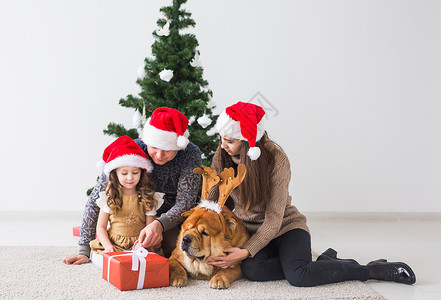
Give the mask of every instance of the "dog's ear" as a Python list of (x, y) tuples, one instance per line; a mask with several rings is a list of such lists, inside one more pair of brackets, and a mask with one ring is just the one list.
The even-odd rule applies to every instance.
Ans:
[(190, 210), (185, 212), (181, 214), (181, 216), (186, 218), (191, 215), (194, 211), (194, 208), (190, 209)]
[(225, 238), (228, 239), (232, 239), (234, 233), (237, 226), (237, 221), (232, 217), (230, 217), (225, 219), (226, 223), (226, 229)]

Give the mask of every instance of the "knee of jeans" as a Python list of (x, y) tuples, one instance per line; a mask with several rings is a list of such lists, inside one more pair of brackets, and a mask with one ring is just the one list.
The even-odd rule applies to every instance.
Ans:
[(244, 277), (249, 280), (254, 281), (258, 281), (258, 279), (260, 276), (261, 272), (261, 268), (259, 268), (259, 265), (254, 262), (248, 260), (244, 260), (241, 264), (241, 269)]

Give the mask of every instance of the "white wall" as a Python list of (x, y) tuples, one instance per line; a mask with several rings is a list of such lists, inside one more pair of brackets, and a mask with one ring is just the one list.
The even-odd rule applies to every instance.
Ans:
[[(441, 1), (355, 1), (351, 0), (331, 1), (231, 1), (190, 0), (185, 6), (192, 13), (197, 25), (193, 31), (198, 37), (205, 74), (220, 110), (239, 100), (247, 101), (259, 91), (276, 110), (268, 113), (267, 127), (271, 136), (284, 147), (291, 160), (294, 178), (291, 188), (295, 204), (304, 211), (411, 212), (441, 211), (441, 88)], [(104, 148), (113, 139), (101, 133), (109, 121), (130, 125), (133, 112), (118, 105), (118, 99), (137, 92), (136, 71), (149, 51), (160, 8), (171, 1), (89, 1), (23, 0), (0, 2), (0, 97), (1, 101), (0, 124), (2, 131), (0, 184), (2, 193), (0, 210), (82, 210), (86, 201), (85, 190), (94, 184), (97, 173), (95, 164)]]

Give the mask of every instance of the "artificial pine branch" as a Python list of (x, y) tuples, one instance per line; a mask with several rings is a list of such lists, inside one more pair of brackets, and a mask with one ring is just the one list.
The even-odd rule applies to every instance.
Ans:
[[(157, 27), (152, 34), (156, 40), (150, 48), (152, 56), (144, 59), (145, 78), (137, 78), (136, 83), (142, 88), (138, 96), (129, 95), (119, 101), (120, 106), (132, 109), (141, 113), (145, 112), (144, 118), (148, 119), (153, 111), (159, 107), (165, 106), (177, 109), (189, 118), (193, 117), (196, 120), (205, 114), (212, 120), (212, 124), (206, 128), (202, 128), (196, 121), (189, 126), (190, 140), (200, 148), (203, 154), (203, 164), (211, 166), (211, 161), (218, 144), (218, 135), (209, 136), (205, 133), (216, 123), (217, 115), (212, 114), (212, 108), (206, 107), (213, 94), (208, 88), (208, 83), (203, 77), (203, 68), (199, 66), (194, 67), (189, 64), (195, 56), (199, 44), (194, 34), (189, 33), (181, 34), (180, 30), (196, 26), (196, 22), (191, 18), (191, 13), (180, 7), (188, 0), (173, 0), (171, 5), (160, 8), (163, 16), (156, 21)], [(134, 138), (138, 137), (138, 130), (134, 128), (128, 130), (121, 124), (110, 123), (103, 133), (116, 137), (127, 135)], [(161, 80), (158, 74), (165, 69), (172, 70), (174, 77), (168, 82)], [(163, 27), (168, 21), (170, 22), (169, 35), (161, 36), (156, 33), (156, 29)]]
[(109, 123), (107, 129), (104, 129), (103, 132), (104, 134), (116, 137), (120, 137), (121, 136), (126, 135), (134, 139), (138, 138), (139, 136), (137, 130), (133, 128), (128, 130), (121, 124), (117, 124), (112, 122), (113, 123)]

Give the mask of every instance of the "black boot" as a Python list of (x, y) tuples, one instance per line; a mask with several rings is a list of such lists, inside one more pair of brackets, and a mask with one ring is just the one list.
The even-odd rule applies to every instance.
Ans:
[(330, 248), (327, 249), (327, 250), (320, 255), (317, 259), (317, 261), (335, 261), (349, 263), (358, 264), (358, 262), (356, 260), (352, 259), (345, 259), (337, 258), (337, 253), (334, 249)]
[(412, 269), (406, 264), (402, 262), (388, 262), (383, 259), (373, 261), (367, 264), (370, 274), (370, 279), (374, 279), (386, 281), (392, 281), (400, 283), (409, 284), (414, 284), (416, 281), (416, 277)]

